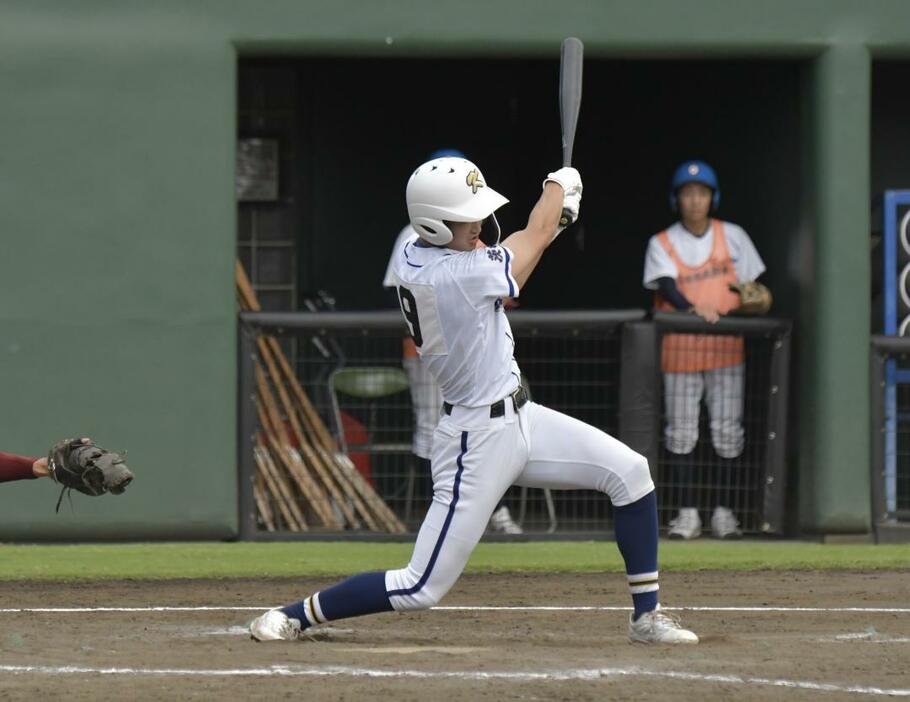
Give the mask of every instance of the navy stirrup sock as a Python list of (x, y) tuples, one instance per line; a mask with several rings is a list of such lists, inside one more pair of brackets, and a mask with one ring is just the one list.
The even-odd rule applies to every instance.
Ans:
[(614, 530), (617, 544), (625, 563), (628, 582), (633, 601), (634, 611), (633, 619), (637, 619), (641, 614), (654, 610), (658, 603), (658, 525), (656, 495), (653, 491), (644, 497), (633, 503), (619, 507), (614, 506)]
[(318, 592), (299, 602), (280, 609), (289, 617), (300, 620), (302, 628), (334, 620), (393, 610), (385, 587), (385, 571), (364, 573), (353, 576), (323, 591)]

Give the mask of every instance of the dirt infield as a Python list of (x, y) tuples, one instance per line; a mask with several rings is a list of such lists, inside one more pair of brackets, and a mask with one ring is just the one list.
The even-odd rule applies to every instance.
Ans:
[[(664, 575), (662, 597), (669, 607), (708, 607), (679, 613), (703, 639), (697, 647), (649, 647), (629, 644), (625, 636), (626, 611), (568, 607), (624, 607), (627, 603), (621, 575), (477, 575), (464, 577), (442, 605), (448, 608), (408, 615), (394, 613), (340, 622), (316, 640), (259, 644), (249, 639), (242, 627), (263, 608), (294, 600), (330, 583), (327, 579), (135, 582), (61, 585), (0, 582), (0, 699), (249, 699), (353, 700), (357, 699), (432, 700), (640, 700), (644, 699), (831, 700), (910, 696), (910, 572), (761, 573), (709, 572)], [(222, 609), (175, 611), (13, 611), (50, 607), (217, 607)], [(483, 610), (484, 606), (552, 609)], [(718, 608), (761, 608), (757, 611), (722, 610)]]

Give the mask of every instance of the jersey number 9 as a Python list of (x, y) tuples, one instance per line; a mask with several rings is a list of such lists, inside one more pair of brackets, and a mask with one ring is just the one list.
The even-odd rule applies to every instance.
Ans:
[(409, 328), (409, 332), (413, 339), (416, 346), (421, 347), (423, 342), (417, 310), (417, 306), (415, 298), (411, 291), (400, 285), (397, 290), (401, 309)]

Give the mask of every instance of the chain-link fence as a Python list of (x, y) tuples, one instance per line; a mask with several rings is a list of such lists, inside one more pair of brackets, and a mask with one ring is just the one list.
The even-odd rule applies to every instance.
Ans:
[[(259, 331), (275, 334), (292, 359), (301, 385), (341, 450), (410, 530), (418, 527), (433, 492), (427, 465), (413, 453), (428, 455), (428, 436), (439, 415), (439, 391), (415, 364), (398, 311), (366, 313), (266, 313), (242, 315), (240, 404), (241, 518), (244, 539), (262, 535), (248, 485), (256, 471), (249, 457), (257, 430), (255, 411), (250, 410), (255, 349), (252, 336)], [(575, 417), (618, 437), (648, 457), (660, 491), (662, 524), (679, 508), (678, 482), (668, 465), (663, 428), (666, 423), (659, 368), (659, 335), (676, 325), (678, 315), (659, 315), (659, 324), (641, 321), (646, 313), (636, 310), (576, 312), (509, 312), (523, 382), (535, 401)], [(723, 320), (746, 336), (743, 383), (745, 443), (736, 471), (726, 477), (730, 501), (748, 531), (779, 531), (779, 520), (767, 518), (768, 507), (782, 509), (782, 456), (769, 449), (784, 442), (773, 435), (786, 399), (786, 375), (789, 325), (777, 323), (749, 327), (758, 320)], [(543, 490), (512, 488), (505, 494), (505, 503), (526, 534), (606, 533), (612, 528), (609, 498), (593, 491), (548, 492)], [(695, 484), (701, 507), (717, 478), (715, 462), (708, 452), (710, 431), (701, 425), (695, 455)], [(625, 331), (630, 325), (645, 328), (646, 334), (633, 339)]]
[(695, 509), (706, 530), (728, 510), (745, 533), (778, 532), (782, 530), (782, 503), (785, 485), (786, 404), (787, 400), (790, 324), (779, 320), (726, 318), (712, 326), (690, 315), (660, 314), (655, 317), (659, 339), (661, 412), (660, 454), (657, 471), (662, 523), (667, 524), (685, 508)]

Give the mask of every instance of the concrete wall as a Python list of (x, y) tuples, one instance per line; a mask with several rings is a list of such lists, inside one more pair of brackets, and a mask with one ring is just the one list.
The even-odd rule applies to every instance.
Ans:
[[(72, 521), (84, 537), (226, 537), (236, 533), (234, 252), (235, 208), (233, 189), (237, 56), (288, 55), (379, 57), (555, 57), (562, 36), (580, 35), (591, 58), (779, 58), (808, 62), (805, 105), (810, 114), (800, 245), (795, 266), (803, 273), (797, 292), (801, 312), (800, 463), (803, 527), (828, 531), (857, 531), (868, 527), (868, 438), (867, 397), (869, 145), (871, 67), (873, 58), (905, 59), (910, 52), (905, 1), (779, 0), (764, 2), (569, 0), (558, 4), (515, 0), (437, 4), (412, 0), (237, 2), (219, 0), (140, 2), (23, 0), (0, 5), (0, 279), (4, 288), (0, 301), (0, 445), (6, 451), (37, 454), (62, 434), (89, 433), (102, 443), (128, 448), (138, 478), (126, 495), (101, 502), (76, 499), (75, 514), (52, 515), (55, 494), (50, 483), (4, 485), (0, 497), (0, 538), (51, 538)], [(552, 101), (554, 86), (545, 85), (542, 98)]]

